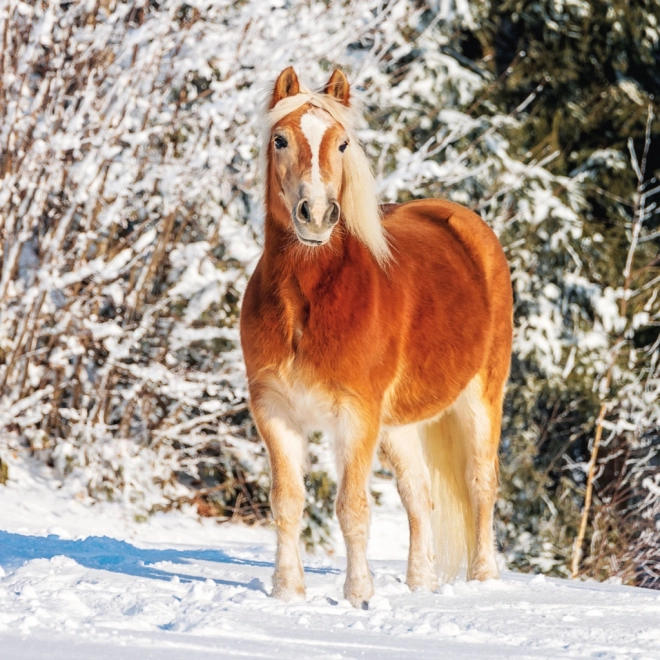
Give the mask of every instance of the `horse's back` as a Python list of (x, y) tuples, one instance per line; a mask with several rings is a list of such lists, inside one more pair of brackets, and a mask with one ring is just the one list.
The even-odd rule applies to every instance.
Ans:
[(387, 204), (382, 206), (383, 219), (393, 244), (395, 260), (410, 258), (417, 260), (427, 258), (432, 260), (443, 259), (447, 265), (460, 263), (460, 268), (471, 267), (484, 289), (488, 307), (493, 314), (512, 313), (512, 292), (508, 264), (502, 248), (496, 235), (481, 217), (465, 207), (449, 201), (438, 199), (424, 199), (401, 204)]
[(425, 199), (399, 204), (386, 204), (381, 207), (384, 222), (389, 234), (396, 240), (404, 234), (412, 234), (421, 239), (430, 247), (439, 243), (447, 247), (452, 243), (451, 238), (457, 240), (465, 250), (468, 257), (483, 271), (487, 285), (503, 284), (510, 293), (510, 282), (508, 266), (502, 248), (496, 235), (481, 217), (464, 206), (443, 199)]

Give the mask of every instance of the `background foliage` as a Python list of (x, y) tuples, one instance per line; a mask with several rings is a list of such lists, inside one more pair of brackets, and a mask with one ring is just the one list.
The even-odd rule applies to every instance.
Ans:
[[(579, 574), (657, 587), (660, 579), (660, 519), (659, 220), (655, 205), (660, 157), (659, 2), (514, 1), (491, 3), (389, 1), (313, 2), (309, 0), (28, 2), (8, 0), (0, 10), (0, 262), (0, 452), (5, 480), (7, 460), (46, 462), (52, 475), (91, 499), (120, 499), (137, 516), (193, 502), (199, 514), (255, 521), (268, 519), (266, 459), (249, 417), (237, 330), (238, 301), (259, 252), (261, 207), (257, 152), (264, 85), (291, 63), (310, 84), (322, 84), (333, 66), (343, 66), (363, 99), (366, 120), (361, 133), (386, 202), (423, 196), (446, 196), (479, 212), (499, 234), (511, 266), (516, 298), (515, 350), (503, 434), (498, 530), (503, 552), (511, 567), (567, 575), (577, 551)], [(306, 543), (327, 544), (334, 485), (325, 439), (312, 439)]]

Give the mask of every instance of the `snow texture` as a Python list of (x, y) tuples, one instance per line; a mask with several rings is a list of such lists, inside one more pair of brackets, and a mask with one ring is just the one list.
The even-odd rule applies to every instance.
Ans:
[(344, 558), (306, 556), (305, 569), (308, 590), (305, 602), (283, 603), (270, 598), (275, 535), (266, 528), (220, 525), (179, 512), (157, 515), (140, 525), (126, 518), (126, 509), (115, 503), (100, 504), (91, 509), (70, 497), (66, 489), (17, 466), (18, 476), (3, 490), (0, 511), (0, 643), (3, 660), (42, 658), (74, 660), (85, 658), (185, 658), (230, 657), (271, 658), (436, 658), (441, 655), (456, 658), (657, 658), (660, 654), (660, 595), (650, 590), (591, 582), (574, 582), (505, 572), (501, 581), (461, 582), (443, 586), (435, 593), (410, 593), (405, 584), (405, 545), (396, 542), (406, 536), (407, 526), (401, 508), (384, 520), (374, 516), (370, 553), (376, 591), (367, 610), (354, 610), (342, 596)]

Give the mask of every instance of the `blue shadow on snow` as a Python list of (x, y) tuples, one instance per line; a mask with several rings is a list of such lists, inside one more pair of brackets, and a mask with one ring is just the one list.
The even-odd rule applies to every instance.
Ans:
[[(50, 559), (56, 556), (67, 556), (86, 568), (103, 570), (146, 578), (168, 580), (177, 575), (182, 581), (205, 580), (206, 576), (198, 576), (161, 570), (152, 565), (161, 562), (170, 562), (174, 564), (186, 565), (196, 561), (203, 561), (240, 566), (273, 568), (272, 562), (250, 560), (232, 556), (221, 550), (204, 550), (144, 549), (136, 547), (126, 542), (107, 537), (91, 537), (81, 540), (66, 540), (54, 535), (43, 537), (12, 533), (0, 530), (0, 566), (10, 570), (20, 567), (25, 562), (36, 558)], [(248, 583), (233, 582), (215, 578), (215, 583), (236, 586), (241, 586), (264, 591), (260, 581), (255, 579)], [(306, 572), (324, 574), (338, 573), (334, 568), (305, 568)]]

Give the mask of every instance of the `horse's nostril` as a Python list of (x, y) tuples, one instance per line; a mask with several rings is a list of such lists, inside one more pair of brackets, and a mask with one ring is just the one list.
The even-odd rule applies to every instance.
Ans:
[(326, 212), (324, 217), (324, 221), (329, 224), (335, 224), (338, 222), (340, 213), (340, 208), (337, 202), (332, 202), (328, 208)]
[(303, 218), (305, 222), (309, 222), (311, 218), (310, 213), (309, 204), (305, 199), (299, 206), (299, 215)]

